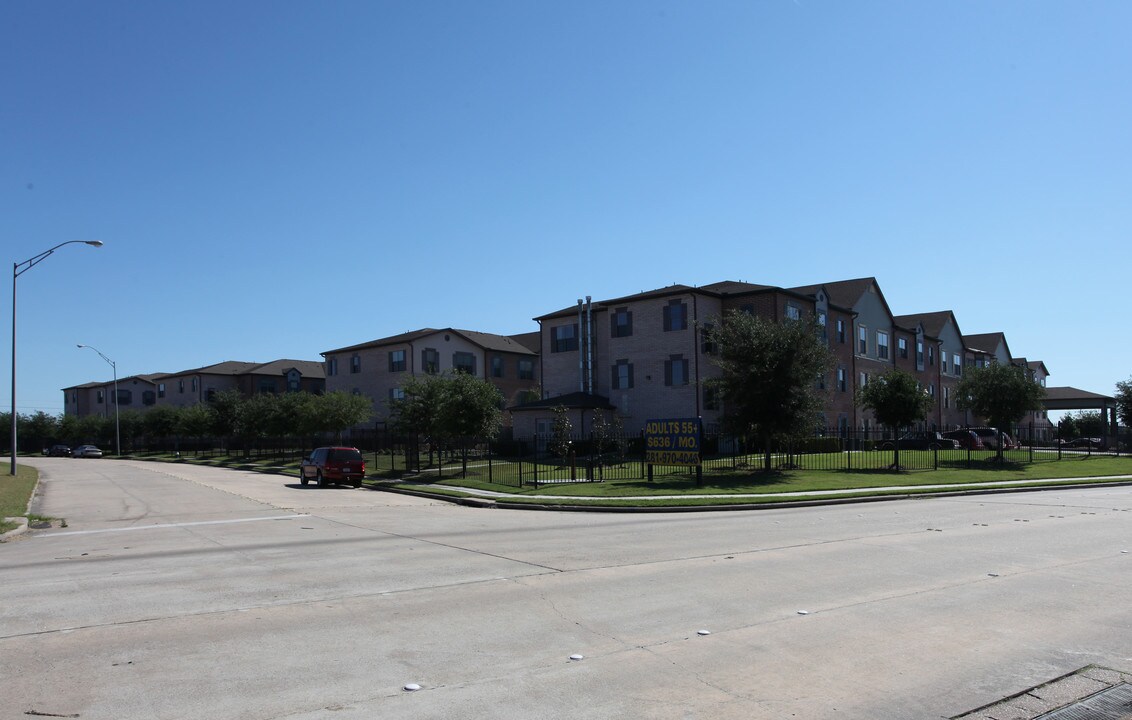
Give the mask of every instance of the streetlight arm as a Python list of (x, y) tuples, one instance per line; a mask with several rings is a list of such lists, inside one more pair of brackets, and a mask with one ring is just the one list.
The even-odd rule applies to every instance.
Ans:
[(116, 369), (116, 363), (103, 354), (102, 352), (92, 346), (87, 345), (83, 344), (77, 344), (77, 348), (85, 348), (90, 349), (94, 351), (105, 361), (110, 364), (112, 368)]
[(72, 240), (59, 244), (25, 261), (19, 263), (15, 263), (13, 267), (13, 278), (17, 277), (48, 257), (56, 250), (66, 245), (74, 243), (81, 243), (90, 245), (94, 247), (100, 247), (103, 245), (102, 241), (96, 240), (87, 241), (79, 240)]

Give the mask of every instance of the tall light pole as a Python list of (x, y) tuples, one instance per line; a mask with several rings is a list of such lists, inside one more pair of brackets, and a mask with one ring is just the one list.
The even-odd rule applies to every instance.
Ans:
[(66, 245), (80, 243), (98, 247), (103, 245), (102, 241), (95, 240), (83, 241), (78, 239), (61, 243), (25, 261), (13, 264), (12, 328), (11, 401), (11, 462), (10, 475), (14, 477), (17, 473), (17, 424), (16, 401), (16, 318), (17, 278), (22, 274), (50, 256), (56, 250)]
[(91, 346), (78, 343), (77, 347), (90, 349), (97, 353), (104, 361), (111, 365), (113, 372), (113, 376), (115, 420), (115, 428), (116, 456), (121, 457), (118, 391), (116, 369), (116, 363), (107, 357), (97, 349)]

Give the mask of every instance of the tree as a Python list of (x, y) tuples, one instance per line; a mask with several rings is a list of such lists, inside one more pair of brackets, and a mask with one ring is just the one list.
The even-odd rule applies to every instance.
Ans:
[(560, 405), (553, 408), (554, 417), (552, 427), (552, 431), (549, 448), (553, 453), (565, 459), (568, 458), (572, 445), (572, 426), (567, 408)]
[(428, 438), (430, 442), (430, 463), (433, 446), (443, 445), (456, 440), (492, 439), (497, 436), (501, 425), (501, 394), (490, 382), (466, 373), (456, 373), (409, 378), (401, 385), (402, 397), (390, 401), (389, 406), (394, 428), (400, 433)]
[(217, 425), (216, 412), (212, 406), (204, 404), (195, 404), (183, 408), (179, 411), (175, 433), (196, 439), (198, 446), (204, 438), (214, 431)]
[(1067, 415), (1067, 418), (1071, 416), (1075, 427), (1074, 437), (1084, 436), (1087, 437), (1100, 437), (1108, 434), (1104, 415), (1098, 411), (1086, 411), (1082, 410), (1073, 415)]
[(316, 395), (311, 402), (318, 426), (319, 431), (334, 433), (340, 443), (342, 432), (351, 427), (368, 421), (373, 415), (372, 403), (367, 397), (339, 391)]
[(858, 407), (872, 411), (878, 422), (890, 428), (895, 438), (893, 468), (900, 469), (899, 460), (899, 436), (901, 429), (925, 419), (934, 402), (932, 397), (922, 389), (913, 375), (900, 369), (893, 369), (870, 380), (864, 387), (858, 389), (856, 400)]
[[(1046, 391), (1036, 382), (1028, 378), (1022, 368), (1012, 365), (993, 363), (987, 366), (967, 368), (957, 387), (957, 400), (959, 408), (969, 410), (979, 417), (983, 418), (1000, 433), (1022, 419), (1026, 414), (1040, 409)], [(1000, 440), (998, 444), (998, 456), (1001, 461), (1003, 444)]]
[(1115, 397), (1117, 404), (1117, 412), (1120, 423), (1126, 426), (1132, 426), (1132, 376), (1127, 380), (1117, 382), (1116, 387)]
[(714, 387), (724, 404), (723, 424), (728, 431), (738, 436), (753, 439), (765, 449), (764, 470), (771, 471), (771, 449), (774, 442), (788, 440), (812, 431), (822, 408), (822, 400), (814, 379), (827, 373), (832, 363), (831, 353), (812, 322), (789, 320), (778, 323), (742, 312), (729, 311), (723, 321), (708, 331), (708, 339), (718, 349), (714, 362), (722, 371), (722, 377), (708, 381), (709, 387)]
[(25, 441), (25, 447), (46, 448), (57, 437), (59, 429), (59, 417), (55, 415), (50, 415), (42, 411), (38, 411), (31, 415), (17, 415), (19, 439)]

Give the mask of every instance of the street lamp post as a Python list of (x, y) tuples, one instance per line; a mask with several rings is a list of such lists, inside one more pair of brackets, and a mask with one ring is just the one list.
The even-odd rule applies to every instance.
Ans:
[(80, 243), (100, 247), (104, 244), (97, 240), (82, 241), (78, 239), (61, 243), (25, 261), (13, 264), (12, 328), (11, 398), (11, 460), (10, 475), (14, 477), (17, 473), (17, 433), (16, 388), (16, 298), (17, 278), (22, 274), (50, 256), (56, 250), (66, 245)]
[(114, 400), (115, 412), (115, 428), (116, 456), (121, 457), (118, 391), (116, 368), (116, 363), (110, 359), (97, 349), (91, 346), (78, 343), (77, 347), (90, 349), (94, 351), (105, 361), (112, 367), (113, 373)]

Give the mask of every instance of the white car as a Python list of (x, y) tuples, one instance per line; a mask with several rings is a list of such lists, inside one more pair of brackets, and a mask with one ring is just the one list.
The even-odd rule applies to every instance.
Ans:
[(72, 458), (98, 458), (102, 457), (102, 452), (98, 447), (91, 445), (80, 445), (72, 450)]

